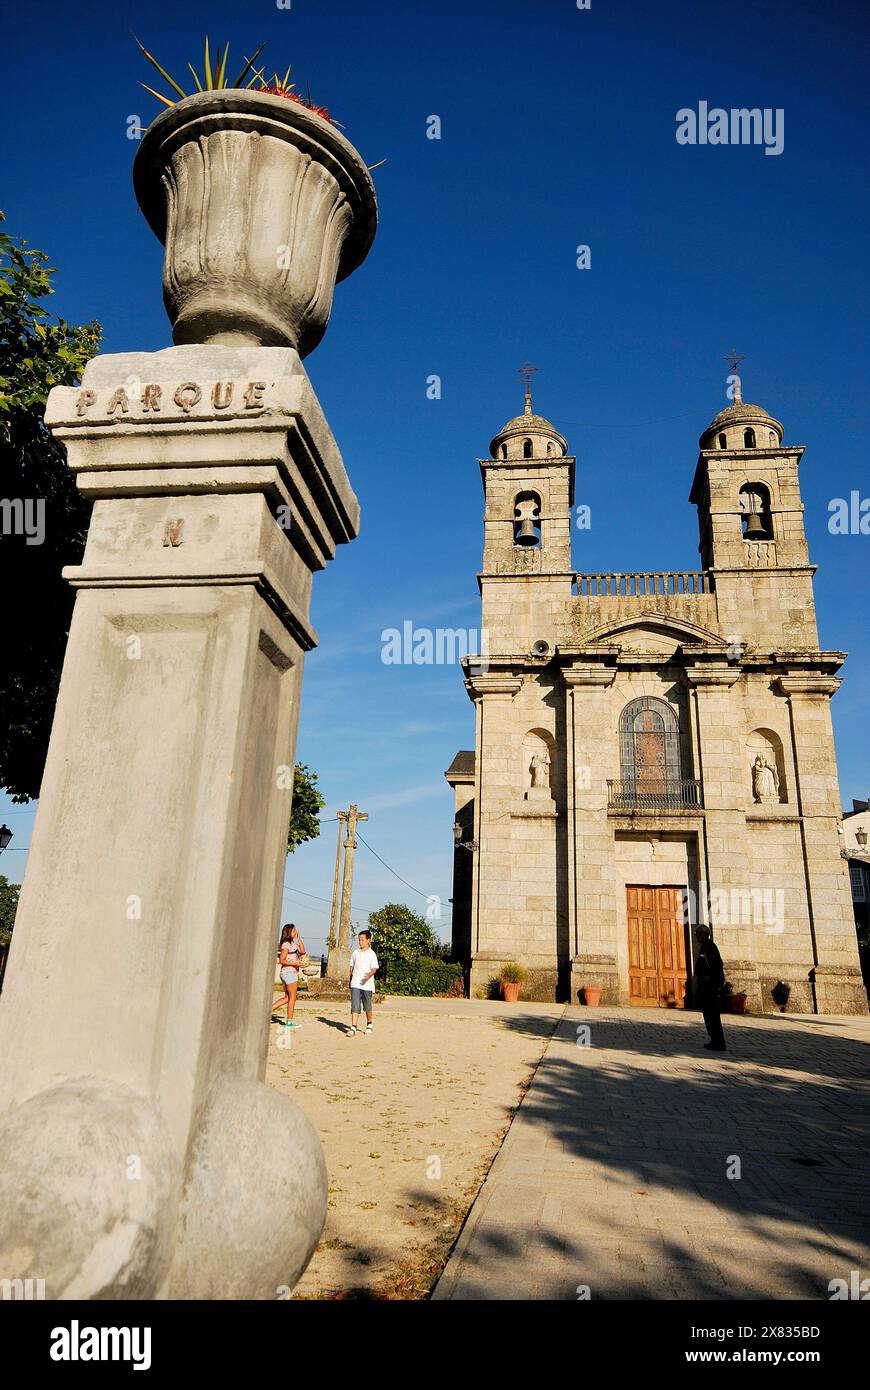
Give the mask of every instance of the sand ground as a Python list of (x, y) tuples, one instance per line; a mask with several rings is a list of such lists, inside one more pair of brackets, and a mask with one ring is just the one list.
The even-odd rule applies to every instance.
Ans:
[(330, 1179), (328, 1219), (317, 1250), (296, 1291), (295, 1298), (344, 1297), (424, 1298), (439, 1273), (493, 1160), (526, 1087), (563, 1012), (562, 1006), (522, 1004), (522, 1027), (515, 1006), (489, 1001), (390, 997), (375, 1007), (373, 1036), (345, 1036), (348, 1011), (341, 1003), (299, 1003), (296, 1016), (303, 1026), (293, 1032), (272, 1026), (267, 1081), (296, 1100), (313, 1124), (323, 1143)]

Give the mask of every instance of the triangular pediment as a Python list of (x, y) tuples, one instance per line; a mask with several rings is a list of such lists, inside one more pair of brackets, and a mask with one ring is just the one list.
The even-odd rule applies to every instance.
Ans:
[(721, 636), (700, 625), (654, 608), (649, 609), (603, 624), (584, 634), (584, 643), (610, 645), (617, 643), (625, 650), (671, 653), (678, 647), (687, 644), (727, 650), (728, 644)]

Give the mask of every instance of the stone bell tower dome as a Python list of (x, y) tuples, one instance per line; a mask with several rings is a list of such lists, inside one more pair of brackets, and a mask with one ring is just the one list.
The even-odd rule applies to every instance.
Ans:
[(733, 374), (734, 402), (718, 413), (700, 436), (700, 452), (690, 499), (698, 507), (701, 563), (716, 589), (719, 617), (726, 630), (760, 643), (784, 644), (797, 649), (818, 646), (812, 587), (813, 567), (809, 561), (799, 480), (799, 468), (804, 446), (784, 444), (784, 426), (763, 407), (743, 402), (739, 376)]
[(490, 453), (493, 459), (512, 461), (542, 458), (564, 458), (567, 453), (567, 441), (546, 418), (533, 413), (530, 392), (526, 390), (524, 414), (511, 418), (494, 437), (490, 444)]
[(479, 577), (483, 602), (483, 624), (496, 651), (527, 651), (532, 640), (547, 636), (551, 624), (543, 611), (547, 605), (570, 596), (573, 575), (571, 563), (571, 512), (574, 483), (574, 458), (568, 454), (567, 440), (547, 419), (534, 413), (527, 378), (523, 413), (509, 420), (490, 442), (490, 457), (479, 460), (485, 496), (483, 567)]

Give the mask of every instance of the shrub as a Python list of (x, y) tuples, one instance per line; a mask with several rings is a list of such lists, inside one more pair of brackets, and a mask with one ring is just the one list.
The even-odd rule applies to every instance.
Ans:
[(527, 972), (519, 963), (512, 961), (504, 964), (500, 970), (498, 978), (501, 983), (522, 983), (527, 977)]
[(412, 967), (423, 957), (431, 956), (437, 944), (427, 921), (403, 904), (388, 904), (378, 911), (369, 915), (368, 922), (373, 934), (373, 946), (384, 974), (393, 967)]
[(445, 962), (426, 956), (412, 963), (395, 962), (380, 972), (380, 986), (386, 994), (417, 996), (432, 996), (438, 994), (447, 994), (453, 997), (463, 997), (464, 991), (462, 964)]

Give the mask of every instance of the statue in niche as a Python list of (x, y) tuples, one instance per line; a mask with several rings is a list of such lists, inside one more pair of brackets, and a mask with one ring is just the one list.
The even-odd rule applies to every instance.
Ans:
[(775, 768), (759, 753), (755, 758), (752, 768), (752, 784), (755, 804), (778, 803), (780, 799), (779, 794), (779, 779)]
[(535, 753), (530, 762), (531, 784), (532, 788), (550, 789), (550, 759), (547, 749), (543, 750)]

